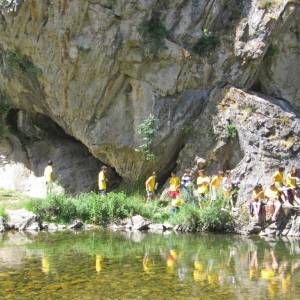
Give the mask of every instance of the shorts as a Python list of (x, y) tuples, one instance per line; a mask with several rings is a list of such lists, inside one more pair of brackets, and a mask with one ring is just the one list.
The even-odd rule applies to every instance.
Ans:
[(145, 191), (147, 192), (147, 197), (152, 198), (154, 196), (154, 192), (149, 191)]
[(107, 194), (107, 190), (99, 190), (99, 194), (102, 195), (106, 195)]
[(170, 198), (175, 199), (179, 196), (179, 192), (177, 191), (169, 191), (168, 194)]

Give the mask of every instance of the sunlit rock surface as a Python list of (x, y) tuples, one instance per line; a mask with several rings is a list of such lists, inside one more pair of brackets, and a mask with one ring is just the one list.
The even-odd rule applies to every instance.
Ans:
[[(178, 164), (178, 170), (191, 165), (197, 155), (209, 160), (209, 170), (214, 173), (220, 166), (233, 169), (237, 177), (244, 180), (247, 186), (240, 188), (243, 194), (259, 179), (263, 180), (263, 168), (268, 173), (274, 163), (291, 164), (296, 158), (298, 134), (297, 130), (298, 116), (292, 112), (298, 110), (299, 88), (299, 5), (297, 1), (280, 0), (264, 7), (262, 1), (214, 0), (197, 1), (187, 0), (160, 1), (152, 0), (116, 1), (102, 0), (44, 1), (29, 0), (20, 2), (11, 9), (2, 9), (0, 25), (0, 91), (2, 102), (8, 101), (13, 108), (45, 115), (55, 122), (68, 134), (85, 145), (95, 158), (112, 166), (123, 179), (136, 182), (154, 168), (163, 177)], [(157, 156), (155, 161), (147, 162), (141, 152), (136, 151), (143, 142), (138, 132), (138, 127), (151, 113), (157, 119), (152, 151)], [(239, 101), (261, 103), (258, 108), (264, 116), (257, 114), (247, 117), (241, 107), (224, 111), (219, 109), (222, 91), (225, 86), (239, 88), (231, 94), (233, 103)], [(238, 130), (238, 139), (229, 142), (220, 135), (226, 131), (225, 118), (231, 118)], [(262, 135), (255, 136), (270, 127), (276, 131), (275, 140), (265, 137), (258, 147), (254, 146)], [(295, 141), (295, 145), (285, 147), (280, 141)], [(285, 116), (290, 121), (277, 124), (277, 119)], [(273, 104), (275, 100), (268, 96), (279, 97), (282, 105)], [(255, 118), (262, 119), (263, 124), (258, 130)], [(263, 94), (258, 96), (251, 96), (251, 90)], [(218, 162), (208, 155), (216, 155)], [(209, 132), (202, 132), (206, 128), (212, 128)], [(267, 117), (268, 105), (272, 108)], [(152, 26), (149, 33), (149, 19)]]

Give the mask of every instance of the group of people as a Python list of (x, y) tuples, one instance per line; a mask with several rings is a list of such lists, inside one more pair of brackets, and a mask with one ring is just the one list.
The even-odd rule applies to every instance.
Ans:
[(273, 175), (270, 184), (265, 190), (261, 184), (255, 185), (252, 194), (252, 198), (250, 201), (249, 207), (250, 215), (260, 222), (264, 222), (266, 219), (270, 219), (275, 222), (281, 214), (283, 205), (288, 207), (295, 206), (300, 206), (300, 179), (298, 175), (296, 167), (292, 167), (289, 172), (285, 176), (285, 169), (283, 166), (279, 166), (275, 173)]
[[(234, 187), (234, 183), (230, 175), (230, 171), (222, 172), (224, 171), (219, 171), (217, 175), (210, 177), (207, 175), (204, 169), (197, 170), (196, 177), (193, 171), (186, 170), (180, 179), (173, 171), (169, 180), (169, 186), (167, 192), (169, 198), (174, 199), (173, 203), (177, 206), (180, 206), (184, 204), (184, 194), (189, 194), (193, 196), (200, 202), (205, 199), (215, 200), (219, 197), (225, 197), (231, 200), (231, 195)], [(153, 199), (156, 190), (158, 185), (156, 178), (156, 174), (155, 172), (146, 180), (145, 184), (147, 195), (147, 200)]]
[[(281, 213), (283, 205), (288, 206), (300, 206), (300, 179), (298, 175), (296, 167), (292, 167), (286, 175), (284, 166), (279, 166), (275, 173), (273, 174), (270, 185), (264, 189), (262, 185), (258, 183), (254, 186), (251, 199), (249, 205), (249, 211), (251, 216), (255, 218), (260, 222), (264, 222), (267, 217), (273, 221), (275, 221)], [(207, 175), (204, 169), (199, 169), (196, 174), (190, 170), (186, 170), (180, 179), (173, 171), (168, 182), (169, 184), (167, 191), (168, 197), (173, 200), (172, 205), (178, 208), (184, 204), (185, 193), (192, 195), (196, 199), (200, 202), (205, 199), (215, 200), (219, 197), (228, 198), (233, 207), (232, 194), (234, 189), (235, 183), (232, 179), (229, 171), (219, 171), (217, 175), (210, 177)], [(153, 200), (158, 187), (156, 172), (153, 172), (151, 176), (145, 181), (145, 187), (148, 201)], [(99, 193), (104, 196), (107, 192), (108, 184), (108, 178), (107, 174), (108, 170), (107, 166), (102, 166), (98, 176), (98, 183)], [(45, 169), (44, 174), (48, 194), (50, 191), (55, 178), (52, 161), (48, 161), (48, 165)]]

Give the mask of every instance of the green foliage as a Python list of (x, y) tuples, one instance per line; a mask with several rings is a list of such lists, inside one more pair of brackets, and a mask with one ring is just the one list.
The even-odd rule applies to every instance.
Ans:
[(278, 53), (278, 49), (273, 45), (270, 45), (266, 53), (265, 57), (268, 59), (272, 58)]
[(230, 125), (229, 123), (226, 127), (227, 133), (228, 138), (232, 140), (236, 138), (238, 134), (238, 131), (235, 125), (235, 124), (230, 123)]
[(116, 222), (138, 214), (154, 222), (167, 222), (189, 226), (191, 230), (214, 231), (220, 231), (231, 230), (233, 222), (230, 212), (224, 209), (227, 203), (227, 199), (219, 199), (215, 201), (203, 200), (200, 207), (193, 197), (193, 201), (187, 201), (187, 204), (180, 208), (178, 212), (171, 214), (170, 209), (157, 201), (152, 201), (146, 204), (141, 196), (128, 196), (122, 192), (117, 193), (110, 193), (105, 196), (101, 196), (95, 193), (87, 193), (81, 194), (75, 197), (64, 195), (50, 195), (45, 199), (37, 199), (31, 200), (26, 204), (26, 208), (38, 214), (43, 220), (61, 223), (67, 223), (76, 218), (80, 218), (84, 222), (106, 225), (110, 223)]
[(145, 53), (147, 56), (156, 55), (159, 50), (165, 47), (164, 39), (167, 37), (168, 33), (165, 27), (162, 23), (161, 21), (158, 13), (154, 13), (150, 19), (143, 22), (141, 24), (138, 29), (139, 34), (142, 36), (143, 40), (144, 47)]
[(151, 113), (148, 118), (147, 118), (138, 126), (137, 130), (139, 135), (143, 142), (143, 144), (138, 147), (138, 150), (142, 152), (145, 156), (146, 161), (151, 161), (155, 160), (155, 156), (152, 152), (152, 147), (156, 131), (155, 130), (155, 126), (156, 120), (155, 118)]
[(41, 75), (42, 72), (41, 69), (34, 65), (32, 61), (28, 57), (15, 52), (7, 52), (6, 55), (6, 60), (10, 67), (13, 68), (18, 68), (27, 73), (35, 77)]
[(226, 210), (225, 207), (227, 204), (227, 199), (218, 199), (214, 201), (205, 200), (201, 202), (200, 208), (197, 206), (192, 204), (188, 204), (184, 206), (175, 214), (171, 217), (170, 222), (173, 224), (181, 224), (187, 226), (193, 230), (204, 231), (231, 231), (233, 228), (233, 219), (230, 211)]
[(255, 111), (258, 109), (252, 104), (246, 104), (241, 106), (240, 105), (240, 109), (250, 115), (250, 114), (255, 113)]
[(272, 8), (273, 4), (274, 4), (274, 0), (260, 0), (259, 6), (257, 6), (261, 9), (263, 9), (270, 10), (268, 9)]
[(2, 206), (0, 206), (0, 217), (5, 218), (3, 219), (7, 219), (7, 215), (4, 207)]
[(192, 48), (193, 52), (194, 52), (199, 55), (202, 55), (216, 48), (220, 41), (218, 37), (214, 35), (206, 29), (204, 29), (203, 32), (203, 34)]
[(50, 195), (45, 199), (38, 199), (29, 201), (26, 206), (26, 208), (40, 215), (44, 220), (65, 223), (70, 222), (72, 219), (79, 218), (84, 221), (104, 225), (124, 219), (136, 214), (139, 214), (146, 218), (159, 220), (163, 215), (159, 205), (155, 202), (145, 204), (141, 198), (136, 196), (128, 196), (124, 193), (120, 192), (121, 193), (110, 193), (106, 196), (101, 196), (95, 193), (84, 193), (74, 197), (66, 195)]

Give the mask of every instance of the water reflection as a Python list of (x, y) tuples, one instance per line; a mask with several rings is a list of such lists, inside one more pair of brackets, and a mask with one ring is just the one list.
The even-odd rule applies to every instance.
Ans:
[(0, 235), (0, 299), (16, 299), (19, 294), (31, 300), (30, 294), (35, 291), (35, 299), (45, 299), (47, 293), (63, 299), (99, 299), (99, 295), (105, 299), (126, 298), (150, 298), (155, 294), (156, 298), (195, 299), (202, 297), (209, 299), (300, 299), (300, 240), (266, 240), (245, 238), (236, 236), (199, 235), (138, 235), (119, 233), (96, 232), (92, 233), (80, 233), (76, 235), (69, 233), (43, 234), (32, 236), (21, 233)]

